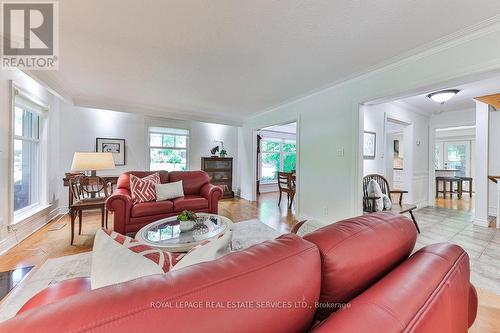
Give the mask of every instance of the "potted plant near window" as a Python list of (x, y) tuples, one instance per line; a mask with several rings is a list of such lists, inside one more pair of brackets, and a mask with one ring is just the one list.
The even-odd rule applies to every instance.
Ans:
[(179, 214), (177, 218), (179, 222), (181, 232), (186, 232), (192, 230), (197, 219), (197, 215), (193, 212), (191, 211), (185, 210), (180, 214)]

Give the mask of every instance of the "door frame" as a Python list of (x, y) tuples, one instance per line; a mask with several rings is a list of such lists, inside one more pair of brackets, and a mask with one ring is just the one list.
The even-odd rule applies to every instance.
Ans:
[(441, 124), (437, 125), (431, 122), (429, 128), (429, 153), (428, 162), (429, 174), (428, 191), (429, 189), (428, 198), (428, 206), (435, 207), (435, 169), (434, 164), (435, 154), (436, 134), (436, 130), (439, 129), (464, 126), (476, 126), (475, 121), (458, 121), (456, 122), (451, 122), (444, 125)]

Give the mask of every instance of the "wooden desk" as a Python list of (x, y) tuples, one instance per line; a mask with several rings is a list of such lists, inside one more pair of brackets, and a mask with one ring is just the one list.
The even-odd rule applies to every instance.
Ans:
[[(68, 206), (71, 206), (73, 202), (73, 196), (71, 192), (71, 188), (69, 186), (69, 180), (71, 176), (75, 176), (78, 174), (70, 173), (66, 173), (64, 179), (63, 177), (63, 181), (64, 187), (68, 187)], [(111, 183), (112, 191), (113, 192), (118, 180), (119, 176), (98, 176), (100, 177), (107, 183)]]

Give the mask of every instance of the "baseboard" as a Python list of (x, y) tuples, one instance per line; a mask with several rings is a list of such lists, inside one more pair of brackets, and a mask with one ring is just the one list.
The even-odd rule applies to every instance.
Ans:
[(420, 209), (424, 208), (429, 206), (428, 201), (426, 200), (424, 201), (422, 201), (417, 203), (416, 202), (417, 210)]
[(49, 215), (54, 211), (51, 205), (46, 208), (36, 213), (32, 216), (16, 224), (10, 225), (9, 226), (10, 231), (5, 239), (0, 242), (0, 254), (4, 253), (13, 247), (38, 230), (50, 221)]
[(240, 198), (244, 199), (248, 201), (254, 201), (256, 200), (252, 200), (252, 195), (251, 197), (250, 193), (246, 193), (242, 192), (240, 194)]
[(60, 216), (60, 215), (64, 215), (69, 213), (69, 211), (67, 207), (58, 207), (49, 212), (48, 221), (51, 221), (56, 218)]
[(10, 249), (11, 248), (18, 244), (18, 242), (14, 232), (10, 233), (9, 233), (6, 238), (2, 239), (0, 242), (0, 255), (4, 253)]
[(497, 207), (495, 206), (489, 206), (488, 211), (488, 215), (491, 216), (497, 216)]
[(473, 224), (476, 225), (484, 227), (489, 227), (489, 221), (486, 219), (475, 218), (473, 221)]

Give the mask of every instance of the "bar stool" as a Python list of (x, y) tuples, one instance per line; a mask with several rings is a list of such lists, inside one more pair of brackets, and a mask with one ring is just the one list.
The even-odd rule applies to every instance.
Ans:
[[(441, 177), (436, 177), (436, 198), (438, 198), (439, 193), (443, 193), (443, 198), (446, 198), (446, 194), (450, 192), (450, 198), (452, 198), (454, 193), (457, 193), (458, 200), (459, 199), (461, 199), (462, 195), (462, 181), (460, 178), (454, 177), (445, 177), (439, 176)], [(457, 183), (458, 191), (454, 192), (453, 188), (455, 182)], [(439, 190), (439, 185), (442, 181), (443, 187), (442, 185), (443, 190)], [(447, 185), (449, 182), (449, 192), (447, 189)]]
[[(456, 177), (459, 178), (461, 180), (462, 184), (462, 192), (469, 193), (470, 198), (472, 198), (473, 179), (472, 177)], [(463, 187), (463, 182), (468, 182), (468, 190), (464, 190)]]

